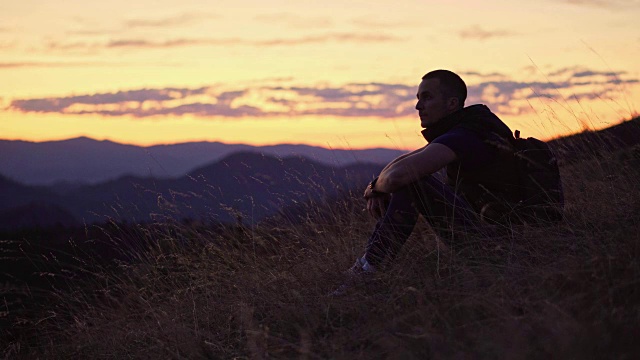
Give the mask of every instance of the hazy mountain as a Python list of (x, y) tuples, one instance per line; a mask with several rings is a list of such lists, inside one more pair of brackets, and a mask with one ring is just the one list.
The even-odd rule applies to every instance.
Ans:
[(157, 171), (157, 165), (148, 164), (152, 161), (143, 148), (106, 141), (98, 141), (87, 138), (79, 138), (68, 140), (37, 143), (21, 141), (0, 141), (0, 173), (26, 184), (48, 185), (56, 181), (83, 182), (97, 182), (116, 177), (129, 173), (136, 174), (147, 173)]
[(102, 222), (111, 218), (131, 222), (171, 219), (197, 219), (227, 222), (231, 221), (256, 222), (289, 206), (325, 197), (342, 196), (350, 188), (360, 189), (376, 174), (381, 170), (382, 165), (361, 163), (343, 167), (333, 167), (301, 157), (291, 157), (279, 158), (251, 152), (234, 153), (220, 161), (195, 169), (184, 176), (172, 179), (159, 179), (148, 177), (125, 176), (118, 179), (92, 185), (79, 185), (63, 194), (56, 194), (48, 188), (21, 185), (6, 178), (0, 178), (0, 220), (4, 219), (7, 227), (13, 222), (16, 226), (55, 224), (68, 225), (76, 221), (89, 223)]
[(334, 150), (303, 145), (280, 145), (260, 147), (238, 144), (225, 144), (214, 142), (200, 142), (144, 147), (120, 144), (109, 141), (99, 141), (84, 137), (74, 139), (37, 143), (21, 141), (0, 140), (0, 173), (25, 184), (36, 185), (50, 185), (58, 183), (56, 189), (64, 193), (75, 188), (80, 184), (95, 184), (127, 175), (140, 177), (171, 178), (182, 176), (194, 169), (219, 160), (233, 153), (241, 151), (248, 151), (281, 157), (292, 156), (301, 156), (330, 166), (343, 166), (359, 162), (384, 164), (403, 153), (402, 151), (385, 149), (349, 150)]
[[(334, 151), (304, 146), (288, 146), (284, 145), (264, 148), (276, 152), (301, 152), (334, 156), (336, 163), (350, 163), (344, 166), (332, 166), (300, 156), (277, 157), (251, 151), (234, 153), (222, 159), (194, 169), (182, 176), (161, 179), (148, 176), (129, 175), (91, 185), (75, 184), (48, 187), (24, 185), (0, 175), (0, 227), (65, 225), (103, 221), (109, 218), (134, 222), (167, 219), (203, 219), (226, 222), (231, 221), (256, 222), (283, 209), (302, 208), (298, 205), (311, 201), (339, 196), (351, 188), (359, 192), (364, 184), (380, 171), (383, 165), (345, 160), (349, 155), (353, 161), (358, 152)], [(596, 132), (587, 132), (549, 142), (565, 162), (606, 151), (640, 144), (640, 119), (636, 119)], [(114, 160), (107, 155), (95, 153), (97, 147), (121, 156), (134, 156), (136, 150), (146, 151), (145, 155), (138, 154), (138, 160), (149, 157), (150, 150), (117, 144), (86, 139), (55, 143), (64, 151), (56, 150), (72, 158), (77, 151), (96, 156), (98, 160), (86, 165), (90, 171), (102, 171), (102, 164), (111, 171), (101, 173), (103, 177), (114, 172), (118, 167)], [(191, 152), (205, 151), (216, 144), (201, 143), (176, 145), (173, 159), (177, 164)], [(169, 159), (169, 147), (158, 147), (157, 156)], [(45, 163), (44, 151), (33, 157)], [(52, 160), (46, 168), (56, 172)], [(202, 146), (201, 150), (191, 150), (190, 146)], [(380, 158), (389, 153), (380, 149)], [(377, 154), (375, 149), (367, 154)], [(225, 150), (227, 145), (219, 144)]]

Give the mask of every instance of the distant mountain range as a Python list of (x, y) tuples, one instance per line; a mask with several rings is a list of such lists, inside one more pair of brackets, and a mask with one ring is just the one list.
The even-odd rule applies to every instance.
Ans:
[[(255, 223), (278, 213), (304, 211), (304, 203), (343, 197), (353, 189), (358, 195), (365, 184), (382, 169), (383, 164), (399, 155), (399, 151), (384, 149), (360, 150), (334, 150), (298, 145), (283, 145), (257, 148), (244, 145), (228, 145), (213, 143), (194, 143), (143, 148), (83, 138), (58, 142), (38, 143), (0, 141), (0, 167), (6, 170), (0, 177), (0, 229), (40, 226), (47, 227), (58, 225), (69, 226), (102, 222), (112, 219), (130, 222), (162, 221), (166, 219)], [(549, 142), (564, 163), (586, 159), (623, 148), (640, 146), (640, 117), (596, 132), (585, 132)], [(200, 166), (192, 166), (206, 158), (218, 159)], [(46, 186), (33, 184), (48, 184), (60, 180), (67, 183)], [(32, 180), (22, 183), (15, 180), (22, 177)], [(273, 155), (284, 152), (287, 156)]]
[(367, 163), (385, 164), (405, 152), (383, 148), (359, 150), (329, 149), (303, 145), (279, 145), (258, 147), (240, 144), (226, 144), (215, 142), (199, 142), (143, 147), (121, 144), (109, 141), (100, 141), (84, 137), (74, 139), (36, 143), (21, 141), (0, 140), (0, 174), (18, 182), (29, 185), (49, 185), (56, 184), (62, 188), (83, 184), (95, 184), (119, 178), (126, 175), (139, 177), (170, 178), (180, 177), (197, 168), (220, 160), (233, 153), (242, 152), (251, 152), (279, 157), (300, 156), (329, 166), (340, 167), (362, 162)]
[(303, 203), (334, 197), (343, 197), (351, 189), (361, 190), (371, 178), (381, 170), (382, 164), (361, 163), (340, 167), (333, 167), (301, 157), (289, 157), (281, 158), (250, 152), (243, 152), (230, 155), (219, 161), (194, 170), (183, 176), (170, 179), (159, 179), (148, 177), (125, 176), (118, 179), (91, 185), (79, 185), (63, 191), (55, 187), (24, 185), (0, 176), (0, 229), (13, 229), (23, 227), (71, 226), (106, 221), (112, 219), (119, 221), (142, 222), (186, 219), (217, 222), (234, 222), (253, 223)]

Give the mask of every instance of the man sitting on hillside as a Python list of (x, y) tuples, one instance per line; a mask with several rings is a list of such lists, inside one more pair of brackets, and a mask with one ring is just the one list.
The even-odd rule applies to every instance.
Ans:
[[(457, 74), (446, 70), (436, 70), (425, 74), (418, 88), (416, 108), (423, 128), (422, 134), (428, 142), (426, 146), (401, 156), (389, 163), (366, 189), (364, 195), (367, 202), (367, 209), (378, 221), (372, 234), (368, 240), (364, 254), (346, 274), (353, 282), (370, 272), (380, 269), (396, 255), (413, 230), (419, 215), (423, 215), (438, 236), (444, 240), (454, 241), (468, 234), (480, 234), (485, 231), (487, 222), (495, 224), (517, 222), (520, 215), (514, 210), (521, 199), (518, 189), (518, 176), (512, 143), (514, 138), (510, 129), (484, 105), (475, 105), (464, 107), (467, 91), (466, 84)], [(351, 286), (347, 283), (333, 293), (338, 296)]]

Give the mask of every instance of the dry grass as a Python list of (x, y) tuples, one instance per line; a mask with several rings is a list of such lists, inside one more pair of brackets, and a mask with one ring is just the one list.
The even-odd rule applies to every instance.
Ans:
[(305, 359), (326, 358), (630, 358), (640, 351), (637, 337), (640, 332), (640, 148), (635, 147), (562, 167), (566, 196), (566, 222), (545, 228), (514, 226), (508, 236), (464, 245), (437, 243), (423, 222), (409, 241), (394, 266), (371, 287), (337, 299), (325, 296), (338, 283), (340, 274), (360, 253), (374, 222), (359, 210), (363, 204), (358, 196), (327, 204), (316, 204), (305, 221), (214, 228), (173, 223), (146, 226), (112, 227), (106, 230), (113, 241), (154, 244), (136, 255), (136, 261), (111, 267), (87, 263), (82, 271), (91, 275), (72, 281), (67, 289), (51, 290), (32, 316), (13, 324), (12, 337), (2, 349), (6, 358), (301, 358)]

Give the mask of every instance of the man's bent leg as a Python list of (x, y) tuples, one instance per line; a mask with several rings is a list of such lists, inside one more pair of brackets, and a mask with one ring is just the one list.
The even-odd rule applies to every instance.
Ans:
[(387, 211), (377, 224), (367, 243), (364, 259), (370, 266), (379, 267), (388, 259), (393, 259), (409, 237), (417, 221), (419, 214), (423, 214), (436, 233), (442, 238), (452, 241), (459, 235), (476, 234), (482, 231), (482, 227), (476, 214), (470, 205), (450, 187), (432, 176), (428, 176), (393, 193)]
[(450, 242), (454, 242), (457, 238), (472, 234), (484, 233), (487, 229), (482, 225), (479, 217), (470, 204), (451, 187), (431, 176), (420, 179), (422, 180), (410, 185), (415, 208), (424, 216), (438, 236)]
[(417, 221), (419, 214), (417, 208), (413, 204), (412, 193), (409, 187), (405, 187), (391, 194), (391, 199), (384, 215), (377, 223), (372, 234), (368, 240), (364, 257), (367, 263), (375, 268), (379, 268), (386, 259), (394, 257), (409, 237)]

